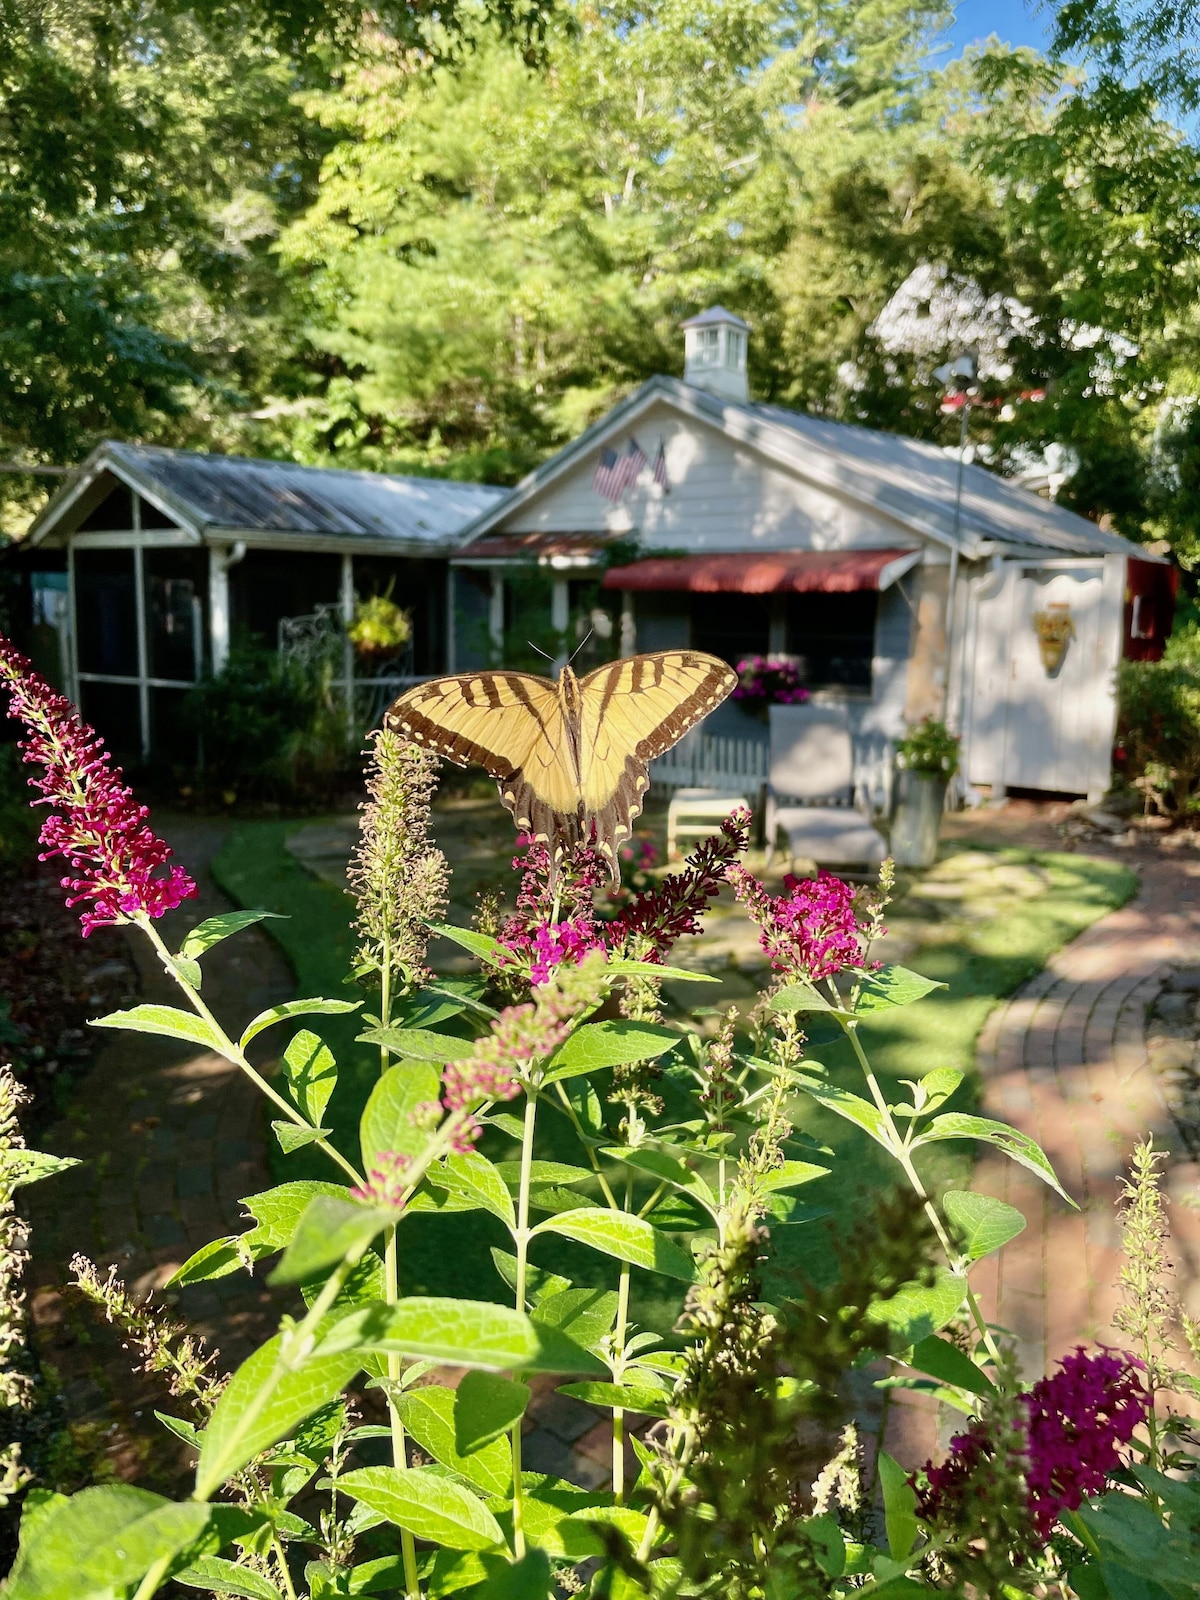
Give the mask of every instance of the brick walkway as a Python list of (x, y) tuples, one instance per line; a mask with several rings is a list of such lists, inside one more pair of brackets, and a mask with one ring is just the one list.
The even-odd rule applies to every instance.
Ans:
[[(98, 1052), (94, 1067), (75, 1092), (67, 1116), (38, 1141), (46, 1150), (82, 1158), (83, 1165), (28, 1191), (33, 1255), (28, 1278), (39, 1355), (58, 1381), (68, 1418), (90, 1450), (101, 1450), (121, 1477), (171, 1481), (186, 1472), (189, 1455), (152, 1418), (151, 1408), (164, 1406), (163, 1381), (131, 1370), (132, 1359), (90, 1308), (62, 1292), (76, 1251), (117, 1272), (139, 1296), (160, 1287), (190, 1253), (214, 1238), (244, 1229), (239, 1197), (269, 1187), (261, 1097), (247, 1078), (219, 1056), (154, 1036), (114, 1032)], [(219, 1351), (223, 1367), (235, 1366), (275, 1330), (279, 1310), (261, 1279), (239, 1274), (169, 1296), (178, 1312)], [(204, 996), (223, 1019), (248, 1017), (295, 994), (292, 977), (276, 944), (256, 928), (215, 947), (204, 959)], [(164, 935), (174, 949), (189, 925), (229, 907), (204, 870), (225, 837), (220, 825), (174, 818), (165, 828), (180, 860), (200, 879), (201, 895), (163, 921)], [(98, 932), (92, 938), (127, 938), (138, 968), (142, 1000), (179, 1004), (180, 998), (142, 936)]]
[[(1147, 1029), (1148, 1010), (1180, 968), (1200, 966), (1200, 865), (1191, 853), (1156, 853), (1140, 860), (1141, 890), (1128, 905), (1102, 919), (1052, 958), (1046, 969), (992, 1013), (978, 1043), (978, 1063), (983, 1082), (983, 1114), (1007, 1122), (1039, 1141), (1078, 1209), (1072, 1210), (1031, 1172), (982, 1148), (972, 1187), (1016, 1206), (1028, 1218), (1026, 1231), (972, 1274), (987, 1319), (1013, 1332), (1025, 1377), (1038, 1377), (1079, 1342), (1115, 1340), (1110, 1320), (1119, 1302), (1116, 1214), (1119, 1184), (1133, 1146), (1149, 1132), (1169, 1154), (1168, 1191), (1179, 1297), (1193, 1314), (1200, 1310), (1200, 1171), (1174, 1118), (1163, 1084), (1181, 1049), (1180, 1040)], [(935, 1446), (936, 1422), (930, 1408), (901, 1399), (888, 1425), (889, 1447), (906, 1463), (923, 1459)]]

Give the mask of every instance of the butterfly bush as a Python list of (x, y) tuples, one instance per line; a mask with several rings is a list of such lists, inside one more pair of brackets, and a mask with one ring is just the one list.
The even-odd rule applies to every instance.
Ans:
[(822, 869), (815, 879), (799, 879), (789, 874), (784, 878), (784, 895), (771, 895), (760, 881), (737, 862), (729, 868), (728, 876), (736, 894), (758, 927), (760, 943), (775, 970), (790, 977), (815, 982), (831, 977), (846, 967), (860, 965), (865, 957), (865, 932), (856, 918), (854, 890), (845, 882)]
[(803, 704), (810, 698), (810, 692), (804, 685), (794, 662), (785, 656), (756, 656), (740, 660), (737, 667), (738, 681), (731, 697), (755, 708), (778, 704)]
[[(1025, 1475), (1028, 1512), (1038, 1536), (1045, 1543), (1063, 1512), (1077, 1509), (1086, 1497), (1103, 1493), (1111, 1476), (1126, 1464), (1123, 1449), (1149, 1417), (1152, 1399), (1144, 1381), (1144, 1365), (1134, 1356), (1104, 1348), (1090, 1355), (1081, 1346), (1059, 1363), (1059, 1370), (1035, 1383), (1020, 1399), (1025, 1449)], [(997, 1449), (986, 1421), (980, 1420), (950, 1440), (949, 1453), (942, 1465), (925, 1464), (918, 1504), (919, 1514), (930, 1522), (952, 1521), (972, 1477), (987, 1472)]]
[(659, 885), (636, 896), (608, 925), (608, 941), (611, 948), (636, 944), (642, 959), (661, 963), (680, 937), (701, 933), (704, 913), (720, 892), (738, 858), (747, 848), (752, 820), (750, 812), (739, 807), (722, 824), (718, 833), (702, 842), (686, 859), (686, 870), (666, 875)]
[(140, 917), (159, 918), (197, 893), (196, 883), (181, 865), (169, 865), (172, 849), (147, 825), (148, 809), (138, 804), (96, 731), (84, 722), (70, 702), (51, 688), (9, 641), (0, 637), (0, 679), (9, 690), (11, 715), (25, 725), (29, 736), (19, 744), (24, 762), (44, 770), (28, 781), (52, 810), (42, 823), (40, 860), (62, 857), (74, 872), (62, 879), (68, 906), (90, 903), (80, 916), (84, 937), (100, 927), (121, 925)]

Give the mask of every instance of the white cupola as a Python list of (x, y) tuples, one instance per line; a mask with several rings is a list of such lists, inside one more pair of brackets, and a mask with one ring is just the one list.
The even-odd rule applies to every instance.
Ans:
[(685, 382), (725, 399), (743, 402), (748, 401), (747, 350), (748, 324), (718, 304), (681, 324), (685, 334)]

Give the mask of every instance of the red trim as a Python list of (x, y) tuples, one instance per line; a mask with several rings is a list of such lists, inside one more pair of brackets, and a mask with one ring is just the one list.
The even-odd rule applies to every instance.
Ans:
[(760, 594), (784, 592), (860, 592), (878, 589), (884, 568), (912, 552), (899, 548), (842, 551), (742, 553), (649, 558), (624, 566), (610, 568), (602, 581), (605, 589), (639, 591), (666, 590), (690, 592)]

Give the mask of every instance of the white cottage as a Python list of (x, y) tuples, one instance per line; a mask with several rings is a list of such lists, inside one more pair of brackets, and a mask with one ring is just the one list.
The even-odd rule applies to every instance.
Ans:
[[(536, 568), (548, 578), (550, 619), (565, 647), (592, 626), (613, 633), (609, 654), (692, 645), (735, 662), (756, 653), (793, 657), (812, 690), (847, 699), (857, 732), (893, 739), (926, 714), (942, 715), (962, 733), (965, 775), (974, 785), (1099, 796), (1108, 786), (1115, 716), (1114, 672), (1121, 653), (1155, 657), (1170, 631), (1171, 569), (1139, 547), (1041, 497), (929, 443), (825, 420), (749, 399), (746, 373), (747, 324), (718, 306), (686, 323), (685, 378), (655, 377), (473, 521), (452, 564), (459, 668), (480, 664), (477, 622), (490, 632), (494, 653), (521, 623), (505, 590)], [(1049, 637), (1066, 636), (1060, 661), (1046, 665)], [(732, 706), (718, 731), (739, 732)], [(598, 586), (612, 610), (596, 604)]]

